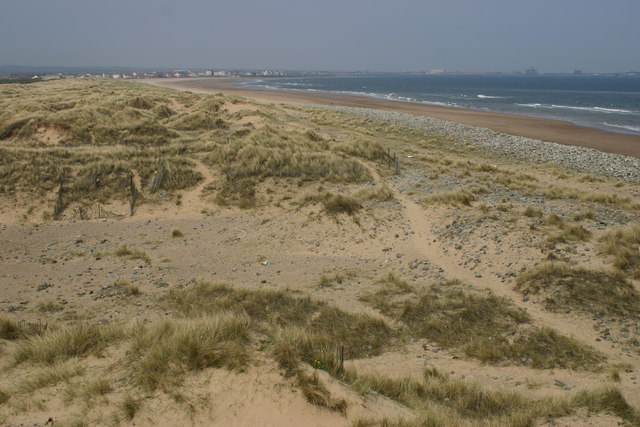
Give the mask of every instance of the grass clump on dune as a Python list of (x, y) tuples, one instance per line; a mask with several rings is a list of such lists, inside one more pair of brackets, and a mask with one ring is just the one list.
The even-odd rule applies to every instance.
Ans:
[(250, 134), (246, 137), (237, 139), (219, 147), (205, 159), (209, 164), (221, 167), (230, 178), (253, 177), (260, 178), (273, 177), (292, 178), (299, 177), (311, 179), (324, 178), (333, 182), (348, 182), (353, 183), (364, 182), (371, 179), (369, 172), (356, 160), (343, 157), (330, 151), (326, 142), (316, 142), (295, 133), (285, 133), (266, 126)]
[(151, 258), (143, 251), (136, 249), (132, 249), (124, 245), (120, 245), (114, 252), (115, 256), (127, 258), (133, 260), (143, 260), (146, 264), (151, 265)]
[(353, 370), (347, 370), (340, 379), (362, 393), (375, 393), (396, 401), (412, 409), (416, 414), (414, 418), (395, 420), (375, 420), (371, 419), (359, 420), (353, 425), (362, 426), (376, 426), (380, 425), (401, 427), (418, 425), (422, 426), (477, 425), (526, 426), (537, 425), (537, 421), (547, 420), (586, 412), (590, 414), (601, 412), (614, 414), (635, 426), (640, 420), (640, 416), (627, 402), (618, 389), (608, 386), (578, 393), (570, 397), (547, 397), (537, 400), (533, 400), (518, 393), (499, 389), (485, 389), (475, 382), (456, 378), (432, 368), (426, 368), (421, 378), (391, 378), (378, 374), (359, 374)]
[(384, 185), (376, 185), (372, 187), (368, 187), (357, 191), (354, 195), (357, 198), (364, 201), (374, 200), (375, 201), (390, 201), (395, 199), (395, 196), (393, 192), (387, 185), (383, 184)]
[(459, 190), (446, 191), (435, 193), (426, 197), (421, 200), (421, 203), (424, 207), (436, 204), (446, 204), (456, 206), (470, 206), (471, 202), (475, 200), (475, 196), (470, 192), (464, 189), (457, 189)]
[(333, 216), (341, 214), (353, 215), (363, 208), (361, 202), (356, 198), (351, 196), (326, 192), (313, 195), (309, 195), (304, 198), (302, 202), (303, 204), (312, 203), (320, 203), (324, 207), (324, 211), (329, 215)]
[(243, 314), (224, 312), (187, 319), (177, 320), (165, 320), (149, 325), (138, 324), (131, 333), (131, 345), (129, 353), (132, 375), (135, 383), (149, 390), (153, 390), (159, 387), (167, 387), (180, 381), (184, 371), (200, 370), (208, 367), (236, 369), (244, 368), (248, 360), (248, 345), (250, 318)]
[(554, 185), (543, 191), (543, 194), (550, 199), (571, 199), (586, 202), (597, 203), (606, 205), (610, 205), (626, 209), (636, 209), (640, 208), (639, 204), (628, 197), (622, 197), (615, 194), (610, 194), (593, 192), (589, 192), (570, 187), (560, 187)]
[(539, 295), (543, 297), (551, 309), (555, 309), (568, 307), (594, 314), (605, 313), (617, 316), (634, 316), (640, 314), (640, 294), (621, 272), (617, 271), (593, 270), (581, 267), (573, 266), (560, 262), (547, 262), (527, 270), (518, 277), (516, 289), (525, 294)]
[(615, 267), (627, 273), (631, 276), (636, 279), (640, 278), (640, 223), (634, 223), (634, 224), (614, 230), (604, 235), (600, 240), (602, 253), (613, 257), (613, 262)]
[(20, 342), (15, 352), (14, 357), (16, 363), (29, 362), (51, 364), (58, 361), (62, 361), (74, 357), (84, 357), (90, 354), (100, 354), (110, 343), (123, 337), (123, 333), (121, 329), (114, 327), (106, 327), (94, 324), (80, 323), (75, 325), (65, 326), (45, 332), (41, 335), (30, 337)]
[(477, 290), (456, 281), (451, 281), (433, 285), (414, 297), (398, 299), (392, 297), (411, 291), (407, 287), (383, 289), (372, 295), (364, 296), (361, 300), (370, 304), (386, 315), (396, 319), (406, 325), (413, 335), (431, 340), (441, 346), (461, 351), (466, 355), (487, 363), (500, 364), (507, 362), (539, 368), (551, 368), (555, 367), (591, 369), (597, 367), (605, 358), (586, 345), (548, 329), (532, 327), (529, 315), (509, 301), (490, 292)]
[(19, 326), (18, 323), (11, 319), (4, 316), (0, 316), (0, 339), (11, 340), (16, 340), (26, 335), (24, 329)]
[(366, 139), (357, 138), (357, 139), (350, 140), (338, 143), (332, 146), (333, 150), (345, 153), (354, 156), (374, 161), (379, 161), (387, 158), (387, 154), (384, 149), (379, 143)]

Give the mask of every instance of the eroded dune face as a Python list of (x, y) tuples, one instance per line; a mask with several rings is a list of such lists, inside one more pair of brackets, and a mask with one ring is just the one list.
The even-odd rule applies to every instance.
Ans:
[(71, 81), (1, 87), (0, 155), (0, 340), (0, 421), (10, 425), (47, 422), (78, 424), (313, 425), (409, 425), (430, 422), (443, 425), (542, 423), (611, 425), (638, 422), (639, 313), (638, 184), (545, 164), (534, 164), (477, 147), (468, 141), (395, 122), (328, 109), (257, 103), (251, 100), (184, 93), (135, 84)]

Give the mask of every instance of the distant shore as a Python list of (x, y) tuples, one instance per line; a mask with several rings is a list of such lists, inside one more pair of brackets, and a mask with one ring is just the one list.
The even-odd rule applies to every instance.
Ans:
[(580, 126), (564, 121), (475, 110), (428, 105), (406, 102), (375, 99), (366, 97), (319, 92), (310, 93), (301, 91), (267, 90), (242, 87), (239, 83), (244, 79), (232, 78), (197, 78), (195, 79), (147, 79), (146, 83), (178, 90), (187, 90), (196, 93), (220, 93), (245, 97), (256, 101), (291, 104), (312, 104), (367, 108), (407, 113), (461, 123), (476, 127), (485, 128), (512, 135), (569, 145), (591, 148), (605, 152), (625, 155), (640, 158), (640, 136), (618, 133)]

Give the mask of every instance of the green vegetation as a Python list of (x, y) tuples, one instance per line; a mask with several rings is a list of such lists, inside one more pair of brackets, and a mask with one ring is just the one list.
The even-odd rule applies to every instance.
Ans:
[(466, 355), (488, 363), (498, 364), (507, 362), (541, 368), (563, 367), (575, 369), (593, 369), (603, 361), (604, 357), (592, 349), (572, 339), (546, 328), (541, 329), (530, 326), (530, 318), (526, 312), (504, 298), (498, 297), (487, 291), (480, 291), (453, 281), (433, 285), (417, 295), (409, 298), (394, 299), (393, 297), (411, 292), (411, 288), (392, 274), (382, 280), (384, 286), (375, 293), (361, 298), (389, 317), (395, 318), (407, 326), (413, 336), (426, 338), (443, 347), (461, 350)]
[(593, 270), (560, 262), (548, 262), (529, 269), (518, 277), (516, 289), (525, 294), (538, 295), (544, 297), (548, 307), (555, 310), (567, 308), (571, 308), (594, 314), (603, 313), (621, 317), (640, 315), (640, 295), (633, 285), (625, 278), (624, 274), (618, 271)]

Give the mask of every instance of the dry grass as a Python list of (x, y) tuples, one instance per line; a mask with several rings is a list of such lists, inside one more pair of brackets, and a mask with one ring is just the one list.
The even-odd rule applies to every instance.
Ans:
[(318, 378), (317, 371), (310, 375), (300, 372), (297, 376), (297, 384), (300, 388), (307, 401), (313, 405), (326, 408), (332, 411), (338, 412), (346, 415), (347, 403), (344, 399), (336, 399), (332, 397), (330, 393)]
[(395, 199), (395, 196), (392, 190), (386, 185), (382, 184), (383, 185), (377, 185), (357, 191), (354, 195), (354, 197), (362, 201), (367, 201), (371, 200), (378, 201), (390, 201)]
[(471, 202), (475, 200), (475, 196), (470, 192), (465, 189), (457, 189), (459, 190), (446, 191), (432, 194), (422, 199), (421, 202), (423, 206), (428, 206), (436, 204), (446, 204), (456, 206), (470, 206)]
[(525, 294), (542, 295), (551, 309), (558, 309), (567, 307), (595, 314), (604, 313), (622, 317), (640, 315), (640, 294), (621, 272), (588, 269), (581, 267), (573, 266), (560, 262), (548, 262), (529, 269), (518, 277), (516, 289)]
[(548, 243), (558, 244), (559, 243), (580, 242), (584, 242), (589, 240), (591, 236), (591, 232), (585, 228), (581, 225), (577, 224), (573, 224), (571, 225), (563, 226), (561, 231), (557, 233), (550, 235), (547, 240)]
[(129, 281), (125, 279), (119, 279), (110, 284), (111, 288), (115, 289), (116, 293), (126, 296), (137, 296), (141, 294), (141, 293), (138, 287), (134, 285)]
[(153, 390), (160, 387), (166, 390), (180, 383), (185, 371), (192, 371), (212, 367), (219, 368), (242, 369), (248, 361), (248, 345), (250, 318), (246, 315), (228, 312), (223, 312), (181, 320), (165, 320), (149, 325), (138, 324), (131, 332), (131, 343), (129, 356), (133, 381), (138, 385), (148, 390)]
[(465, 355), (493, 364), (509, 363), (522, 364), (540, 368), (566, 367), (576, 369), (593, 369), (604, 359), (601, 355), (585, 345), (549, 329), (540, 329), (529, 326), (530, 318), (527, 313), (506, 299), (499, 297), (488, 291), (481, 291), (465, 286), (459, 282), (451, 281), (445, 283), (433, 285), (415, 297), (394, 300), (392, 296), (411, 291), (406, 287), (394, 290), (383, 289), (374, 294), (360, 298), (385, 314), (404, 323), (412, 335), (429, 339), (443, 347), (461, 350)]
[(640, 278), (640, 223), (635, 223), (626, 227), (622, 227), (609, 232), (600, 239), (602, 253), (613, 257), (614, 266), (619, 269), (626, 272), (631, 276), (636, 279)]
[(338, 143), (332, 146), (334, 150), (365, 159), (375, 161), (381, 161), (387, 158), (387, 154), (384, 149), (380, 144), (369, 139), (358, 138)]
[(544, 195), (550, 199), (570, 199), (585, 202), (596, 203), (613, 206), (625, 209), (640, 209), (640, 204), (627, 197), (622, 197), (615, 194), (610, 194), (594, 192), (589, 192), (570, 187), (560, 187), (553, 185), (542, 192)]
[(11, 340), (15, 340), (20, 338), (24, 336), (26, 331), (18, 325), (18, 323), (11, 319), (4, 316), (0, 316), (0, 339)]
[(136, 249), (132, 249), (124, 245), (120, 245), (114, 252), (115, 255), (119, 257), (124, 257), (129, 259), (134, 260), (138, 259), (144, 261), (147, 265), (151, 265), (151, 258), (143, 251)]
[(313, 195), (308, 195), (303, 199), (302, 204), (314, 204), (318, 203), (322, 204), (324, 211), (327, 215), (334, 216), (341, 214), (346, 214), (351, 216), (357, 213), (362, 207), (361, 201), (354, 197), (326, 192)]
[(104, 327), (94, 324), (80, 323), (75, 325), (63, 326), (46, 332), (39, 336), (33, 336), (19, 342), (14, 355), (15, 364), (25, 362), (51, 364), (74, 357), (84, 357), (90, 354), (100, 354), (109, 344), (123, 337), (122, 329), (115, 327)]
[(379, 394), (403, 404), (416, 412), (415, 419), (403, 420), (362, 420), (353, 425), (366, 426), (375, 425), (404, 426), (424, 425), (428, 426), (473, 425), (530, 426), (541, 420), (573, 415), (584, 409), (590, 414), (600, 412), (611, 413), (634, 425), (640, 421), (639, 415), (626, 401), (618, 389), (610, 386), (581, 392), (572, 397), (531, 400), (518, 393), (497, 389), (485, 389), (472, 381), (457, 379), (431, 368), (427, 368), (422, 379), (406, 378), (393, 379), (377, 374), (359, 374), (352, 370), (348, 370), (339, 378), (363, 393), (372, 393)]
[(17, 393), (32, 393), (37, 390), (48, 387), (52, 387), (62, 382), (67, 382), (72, 378), (83, 374), (85, 370), (77, 361), (71, 360), (56, 363), (41, 369), (21, 381), (16, 387)]

